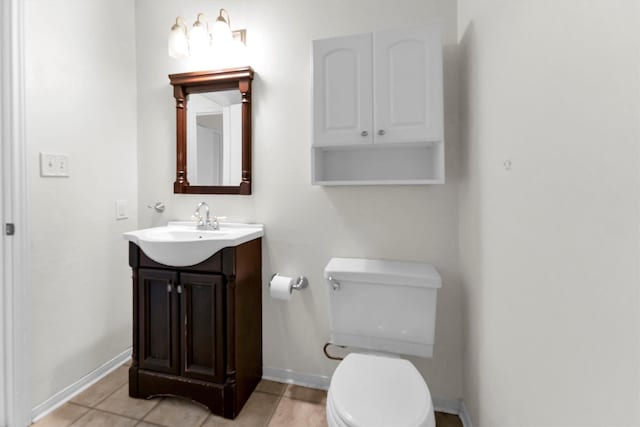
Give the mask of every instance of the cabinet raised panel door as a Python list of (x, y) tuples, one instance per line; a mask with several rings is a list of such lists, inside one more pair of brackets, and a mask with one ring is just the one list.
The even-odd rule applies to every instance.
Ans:
[(314, 119), (314, 145), (347, 145), (371, 143), (374, 131), (372, 127), (372, 59), (372, 34), (365, 34), (318, 41), (314, 41), (313, 55)]
[(438, 30), (434, 27), (402, 31), (387, 31), (373, 33), (374, 82), (375, 106), (374, 104), (375, 142), (409, 143), (414, 142), (434, 142), (443, 140), (442, 73), (441, 44)]
[(224, 312), (223, 290), (224, 280), (222, 275), (216, 275), (181, 273), (180, 278), (182, 287), (181, 302), (181, 315), (183, 319), (182, 338), (182, 351), (183, 363), (181, 376), (222, 383), (225, 375), (223, 316)]
[(176, 286), (178, 282), (178, 273), (171, 271), (167, 271), (147, 269), (139, 269), (138, 278), (138, 288), (139, 292), (138, 301), (140, 306), (138, 311), (139, 321), (139, 355), (141, 368), (172, 374), (178, 374), (179, 370), (179, 324), (178, 320), (179, 314), (178, 296)]

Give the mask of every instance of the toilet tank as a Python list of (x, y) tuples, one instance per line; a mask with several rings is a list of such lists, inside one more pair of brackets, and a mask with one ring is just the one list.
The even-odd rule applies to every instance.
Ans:
[(440, 276), (433, 266), (425, 263), (405, 262), (350, 258), (332, 258), (325, 268), (324, 276), (329, 284), (329, 311), (331, 342), (338, 345), (355, 347), (377, 351), (425, 357), (431, 357), (433, 353), (436, 314), (437, 290), (442, 286)]

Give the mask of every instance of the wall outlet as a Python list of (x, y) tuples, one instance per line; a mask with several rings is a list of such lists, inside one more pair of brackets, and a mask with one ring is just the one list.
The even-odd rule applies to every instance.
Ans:
[(127, 201), (125, 200), (116, 200), (116, 219), (118, 220), (123, 219), (127, 219), (128, 218), (127, 211)]
[(46, 153), (40, 152), (40, 175), (43, 177), (69, 177), (69, 156), (66, 154), (60, 154)]

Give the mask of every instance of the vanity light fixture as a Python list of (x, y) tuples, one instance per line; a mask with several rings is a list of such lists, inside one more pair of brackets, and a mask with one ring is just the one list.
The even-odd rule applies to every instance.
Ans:
[(197, 56), (205, 54), (211, 50), (234, 48), (239, 44), (238, 48), (244, 48), (246, 40), (246, 29), (232, 31), (230, 27), (230, 17), (228, 12), (224, 9), (220, 9), (219, 14), (212, 26), (207, 20), (205, 14), (199, 13), (190, 31), (188, 31), (184, 17), (177, 17), (175, 23), (172, 27), (169, 35), (168, 44), (168, 51), (170, 57), (177, 58), (184, 58), (188, 56)]

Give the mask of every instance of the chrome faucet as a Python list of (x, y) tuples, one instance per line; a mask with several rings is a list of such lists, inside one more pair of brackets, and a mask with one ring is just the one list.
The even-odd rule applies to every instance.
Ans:
[[(212, 221), (208, 204), (205, 202), (200, 202), (197, 206), (194, 215), (198, 219), (196, 226), (197, 229), (212, 230), (219, 230), (219, 223), (217, 217), (214, 216), (213, 222)], [(202, 207), (206, 207), (205, 214), (204, 220), (200, 211)]]

